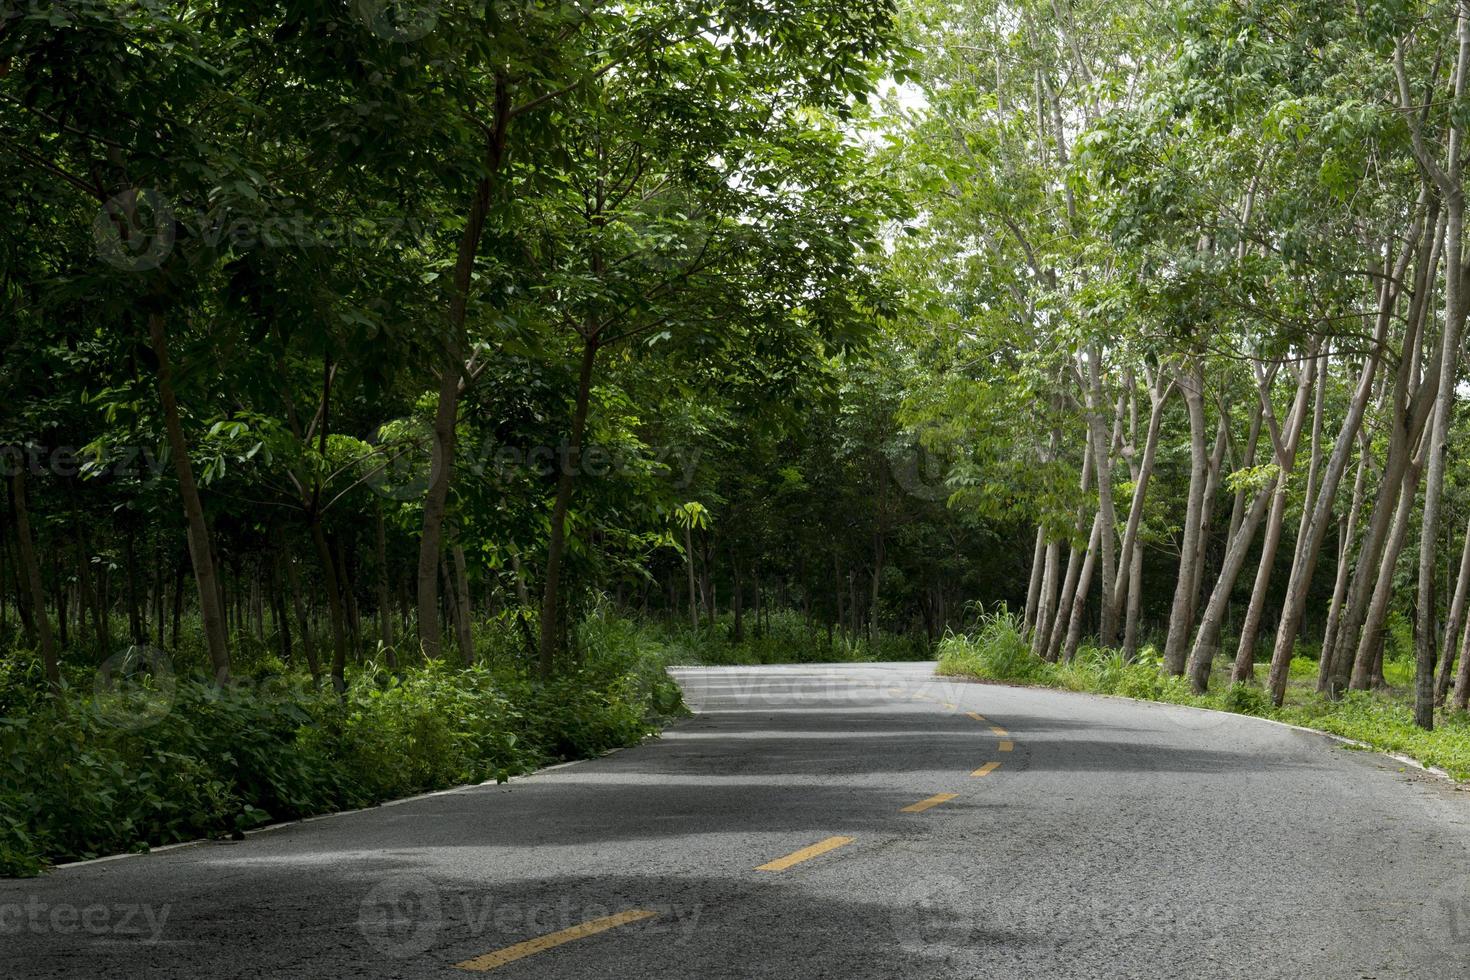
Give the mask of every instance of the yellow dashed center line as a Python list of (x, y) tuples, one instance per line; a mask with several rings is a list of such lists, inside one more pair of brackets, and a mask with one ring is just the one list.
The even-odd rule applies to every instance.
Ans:
[(982, 777), (988, 775), (1000, 767), (1001, 763), (994, 761), (987, 763), (980, 768), (972, 772), (972, 777)]
[(470, 971), (485, 972), (572, 941), (590, 936), (627, 924), (657, 916), (657, 912), (645, 910), (630, 910), (618, 914), (596, 919), (556, 932), (519, 943), (475, 958), (454, 964), (455, 968)]
[(984, 723), (986, 720), (983, 716), (977, 713), (971, 712), (967, 716), (976, 721)]
[(1014, 747), (1014, 742), (1008, 739), (1004, 739), (999, 742), (998, 749), (1001, 752), (1011, 752)]
[(756, 870), (775, 872), (783, 871), (795, 865), (809, 860), (853, 842), (856, 838), (841, 836), (834, 836), (780, 858), (757, 867)]
[(899, 812), (910, 813), (920, 813), (956, 798), (958, 794), (952, 793), (941, 793), (903, 808)]
[(998, 737), (1004, 738), (1008, 736), (1007, 730), (1001, 727), (992, 725), (991, 728), (992, 733)]

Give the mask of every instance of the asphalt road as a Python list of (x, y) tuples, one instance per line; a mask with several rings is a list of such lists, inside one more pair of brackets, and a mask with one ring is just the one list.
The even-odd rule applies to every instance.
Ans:
[(477, 787), (259, 833), (240, 843), (203, 844), (56, 871), (36, 881), (0, 881), (0, 976), (105, 978), (419, 977), (580, 978), (1206, 978), (1401, 978), (1470, 977), (1470, 796), (1391, 760), (1257, 720), (1127, 701), (936, 680), (930, 664), (679, 670), (695, 716), (644, 746), (497, 786)]

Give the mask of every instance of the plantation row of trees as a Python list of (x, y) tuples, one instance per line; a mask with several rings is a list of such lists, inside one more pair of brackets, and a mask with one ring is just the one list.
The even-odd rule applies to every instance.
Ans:
[(0, 178), (9, 215), (0, 234), (0, 460), (8, 512), (0, 533), (0, 632), (41, 654), (50, 686), (61, 687), (67, 662), (92, 667), (127, 646), (156, 645), (223, 682), (272, 658), (343, 687), (356, 661), (476, 660), (475, 625), (495, 618), (518, 637), (526, 663), (548, 676), (567, 662), (576, 620), (598, 594), (630, 610), (708, 627), (718, 613), (759, 634), (775, 606), (801, 611), (810, 630), (853, 645), (885, 628), (936, 638), (975, 593), (1002, 588), (1021, 568), (975, 570), (968, 559), (988, 531), (945, 507), (942, 474), (923, 469), (898, 415), (905, 394), (874, 346), (899, 296), (882, 267), (884, 236), (907, 211), (894, 179), (874, 168), (863, 137), (872, 89), (897, 71), (895, 11), (879, 3), (436, 3), (419, 7), (360, 3), (50, 0), (0, 13)]
[(902, 115), (892, 138), (895, 165), (923, 200), (921, 220), (894, 260), (926, 287), (932, 312), (911, 340), (932, 379), (911, 398), (910, 416), (960, 461), (951, 479), (956, 501), (1029, 516), (1035, 529), (1023, 617), (1036, 653), (1070, 661), (1085, 636), (1135, 655), (1145, 629), (1158, 627), (1163, 669), (1203, 691), (1223, 659), (1232, 683), (1254, 682), (1258, 654), (1270, 658), (1264, 681), (1272, 702), (1281, 705), (1294, 652), (1321, 639), (1318, 689), (1329, 696), (1382, 683), (1386, 625), (1395, 613), (1413, 624), (1415, 722), (1427, 729), (1452, 688), (1458, 709), (1470, 698), (1466, 603), (1470, 572), (1462, 462), (1450, 450), (1465, 425), (1457, 410), (1466, 313), (1465, 156), (1470, 24), (1463, 2), (1334, 4), (1308, 2), (1132, 4), (1081, 2), (917, 3), (914, 29), (926, 51), (923, 109)]
[(1317, 652), (1323, 694), (1381, 686), (1395, 623), (1412, 631), (1417, 723), (1470, 698), (1470, 544), (1457, 411), (1466, 311), (1464, 144), (1470, 25), (1461, 1), (1375, 3), (1064, 0), (911, 1), (901, 7), (833, 2), (443, 3), (405, 5), (72, 0), (7, 11), (0, 37), (0, 186), (5, 198), (1, 428), (9, 514), (0, 559), (0, 632), (16, 623), (59, 685), (66, 655), (95, 663), (126, 641), (192, 649), (217, 680), (268, 652), (342, 685), (359, 657), (475, 660), (475, 624), (498, 617), (543, 676), (572, 661), (574, 625), (598, 595), (631, 613), (745, 637), (782, 608), (849, 649), (897, 631), (932, 642), (963, 619), (966, 602), (1012, 604), (1040, 657), (1069, 661), (1086, 641), (1138, 656), (1155, 645), (1165, 671), (1194, 684), (1262, 682), (1279, 705), (1296, 655)]

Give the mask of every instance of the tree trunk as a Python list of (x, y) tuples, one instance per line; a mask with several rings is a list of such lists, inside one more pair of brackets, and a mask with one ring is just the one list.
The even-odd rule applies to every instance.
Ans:
[(1191, 471), (1185, 521), (1180, 544), (1180, 566), (1171, 611), (1164, 658), (1164, 668), (1169, 675), (1178, 676), (1184, 673), (1188, 638), (1193, 625), (1196, 585), (1196, 566), (1200, 558), (1199, 544), (1208, 464), (1205, 445), (1205, 421), (1202, 371), (1198, 364), (1191, 366), (1189, 376), (1179, 378), (1179, 385), (1185, 398), (1189, 417), (1191, 441)]
[(456, 614), (456, 637), (464, 666), (469, 667), (475, 663), (475, 653), (472, 629), (472, 614), (469, 593), (466, 556), (462, 545), (457, 539), (451, 549), (456, 590), (455, 594)]
[(198, 489), (193, 474), (173, 386), (173, 373), (168, 351), (164, 316), (156, 311), (148, 316), (151, 343), (157, 362), (157, 380), (167, 439), (179, 486), (180, 495), (187, 523), (187, 539), (198, 590), (202, 625), (216, 685), (229, 683), (230, 659), (226, 628), (211, 540)]
[(345, 692), (345, 666), (347, 650), (347, 631), (345, 615), (335, 561), (318, 516), (312, 513), (309, 517), (309, 526), (311, 537), (321, 565), (327, 597), (330, 623), (333, 641), (333, 657), (331, 669), (331, 676), (334, 689), (339, 695)]
[(580, 467), (580, 455), (598, 343), (595, 335), (585, 336), (566, 464), (559, 475), (551, 519), (547, 558), (545, 585), (541, 611), (539, 654), (539, 668), (543, 677), (549, 677), (553, 673), (558, 637), (558, 618), (561, 566), (565, 537), (565, 525), (573, 488), (574, 475)]
[(868, 636), (870, 643), (877, 643), (880, 594), (881, 581), (886, 553), (884, 536), (881, 530), (874, 535), (874, 561), (871, 580), (871, 589), (869, 605)]
[[(1133, 476), (1135, 485), (1119, 558), (1120, 566), (1126, 565), (1131, 568), (1136, 550), (1138, 534), (1140, 530), (1147, 489), (1153, 473), (1164, 413), (1173, 384), (1165, 380), (1165, 374), (1161, 369), (1156, 381), (1150, 380), (1151, 411), (1141, 459)], [(1120, 597), (1115, 596), (1115, 606)]]
[[(1032, 649), (1039, 654), (1044, 650), (1054, 612), (1059, 584), (1060, 542), (1053, 540), (1046, 543), (1042, 582), (1034, 628), (1032, 634)], [(934, 635), (939, 635), (936, 628)]]
[(385, 658), (390, 669), (397, 670), (398, 666), (395, 647), (389, 574), (386, 551), (385, 523), (380, 502), (375, 509), (375, 556), (377, 568), (377, 591), (379, 638), (383, 646)]
[(1073, 661), (1080, 642), (1085, 616), (1085, 610), (1094, 568), (1100, 547), (1100, 540), (1105, 520), (1100, 513), (1095, 518), (1085, 557), (1083, 561), (1071, 607), (1065, 644), (1062, 654), (1063, 661), (1069, 663)]
[(1395, 573), (1410, 527), (1422, 469), (1422, 457), (1412, 461), (1401, 486), (1393, 518), (1392, 529), (1378, 565), (1377, 576), (1361, 631), (1349, 687), (1355, 690), (1369, 690), (1378, 668), (1380, 643), (1383, 639), (1389, 604), (1392, 596)]
[(1136, 549), (1133, 553), (1129, 571), (1130, 582), (1127, 601), (1124, 641), (1124, 656), (1127, 661), (1132, 662), (1136, 659), (1138, 650), (1138, 635), (1141, 607), (1143, 562), (1142, 557), (1142, 549)]
[[(1434, 591), (1435, 549), (1446, 466), (1446, 447), (1453, 416), (1456, 383), (1461, 350), (1460, 337), (1467, 309), (1463, 297), (1466, 281), (1463, 245), (1465, 202), (1463, 183), (1463, 126), (1460, 115), (1453, 112), (1441, 189), (1447, 213), (1445, 269), (1445, 308), (1434, 414), (1429, 430), (1428, 473), (1422, 517), (1418, 591), (1418, 617), (1415, 630), (1416, 669), (1414, 711), (1416, 726), (1431, 731), (1434, 724), (1434, 649), (1436, 606)], [(1459, 51), (1453, 75), (1453, 104), (1462, 105), (1470, 77), (1470, 5), (1463, 0), (1456, 5)], [(1415, 149), (1420, 150), (1416, 129)]]
[(425, 498), (417, 576), (418, 633), (425, 657), (438, 658), (442, 647), (442, 629), (438, 614), (437, 572), (443, 548), (443, 529), (453, 471), (459, 398), (465, 381), (468, 340), (465, 326), (474, 268), (491, 202), (493, 183), (504, 157), (506, 135), (511, 113), (509, 82), (505, 75), (497, 71), (492, 121), (486, 128), (484, 171), (473, 191), (459, 243), (438, 374), (438, 394), (430, 448), (430, 476)]
[(731, 605), (733, 624), (732, 641), (737, 644), (744, 642), (743, 597), (743, 586), (738, 559), (732, 552), (731, 559), (731, 567), (733, 582)]
[(1210, 541), (1210, 529), (1213, 519), (1226, 452), (1229, 442), (1229, 405), (1221, 402), (1214, 448), (1207, 458), (1205, 483), (1200, 505), (1199, 530), (1196, 544), (1197, 556), (1194, 566), (1190, 610), (1191, 628), (1200, 608), (1202, 591)]
[[(1100, 646), (1107, 647), (1114, 645), (1117, 629), (1117, 591), (1116, 518), (1112, 482), (1112, 442), (1104, 426), (1103, 411), (1107, 403), (1102, 380), (1100, 350), (1095, 345), (1088, 354), (1087, 416), (1092, 438), (1098, 489), (1098, 560), (1101, 564), (1101, 582), (1099, 640)], [(1120, 412), (1114, 423), (1119, 426), (1122, 420)]]
[[(1369, 400), (1388, 328), (1391, 322), (1399, 287), (1413, 248), (1405, 248), (1394, 268), (1392, 277), (1386, 280), (1382, 288), (1372, 352), (1366, 359), (1326, 470), (1301, 548), (1294, 560), (1276, 638), (1267, 685), (1274, 705), (1280, 706), (1284, 697), (1292, 653), (1303, 616), (1322, 540), (1325, 535), (1339, 483)], [(1410, 242), (1417, 241), (1422, 232), (1421, 218), (1418, 227), (1410, 233)]]
[(1029, 635), (1036, 624), (1037, 610), (1040, 600), (1046, 552), (1046, 536), (1044, 526), (1037, 526), (1028, 585), (1027, 600), (1023, 620), (1024, 631)]
[[(1277, 491), (1286, 486), (1293, 470), (1315, 374), (1313, 361), (1301, 370), (1295, 397), (1284, 434), (1278, 430), (1270, 403), (1272, 380), (1267, 374), (1260, 377), (1260, 398), (1262, 413), (1269, 427), (1274, 459), (1278, 470), (1276, 477), (1258, 493), (1230, 541), (1220, 574), (1199, 627), (1190, 661), (1191, 684), (1196, 694), (1206, 691), (1230, 597), (1268, 504), (1279, 514), (1277, 502), (1284, 502), (1285, 493)], [(1254, 639), (1245, 647), (1247, 664), (1252, 662)], [(1274, 543), (1263, 550), (1262, 565), (1268, 565), (1266, 551), (1274, 553)], [(1240, 651), (1238, 648), (1236, 669), (1232, 673), (1239, 672)]]
[(28, 594), (36, 636), (42, 657), (49, 690), (53, 696), (60, 696), (62, 683), (58, 660), (58, 652), (47, 611), (40, 567), (37, 560), (26, 501), (26, 486), (27, 466), (23, 461), (12, 474), (10, 485), (21, 576)]
[[(1060, 594), (1044, 640), (1038, 647), (1039, 654), (1046, 660), (1055, 662), (1060, 655), (1062, 644), (1069, 629), (1071, 612), (1079, 574), (1084, 557), (1077, 544), (1073, 543), (1070, 547), (1069, 556)], [(1085, 496), (1090, 486), (1094, 459), (1090, 444), (1092, 437), (1089, 429), (1081, 468), (1080, 483), (1081, 494)], [(1086, 526), (1084, 510), (1079, 505), (1075, 525), (1075, 537), (1080, 539)]]
[(1456, 646), (1465, 623), (1465, 611), (1467, 596), (1470, 591), (1470, 524), (1467, 524), (1462, 546), (1454, 593), (1444, 631), (1440, 661), (1436, 674), (1435, 705), (1442, 705), (1446, 698), (1451, 680), (1451, 674), (1455, 661)]

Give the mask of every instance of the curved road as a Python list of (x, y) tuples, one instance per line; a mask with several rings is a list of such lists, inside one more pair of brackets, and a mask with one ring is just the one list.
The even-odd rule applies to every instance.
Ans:
[(270, 830), (234, 844), (204, 844), (60, 870), (36, 881), (0, 881), (0, 975), (8, 977), (465, 977), (485, 973), (500, 978), (1158, 978), (1401, 978), (1470, 976), (1470, 797), (1392, 760), (1258, 720), (1113, 699), (947, 681), (931, 677), (932, 664), (699, 669), (675, 671), (697, 715), (644, 746), (497, 786), (487, 785)]

